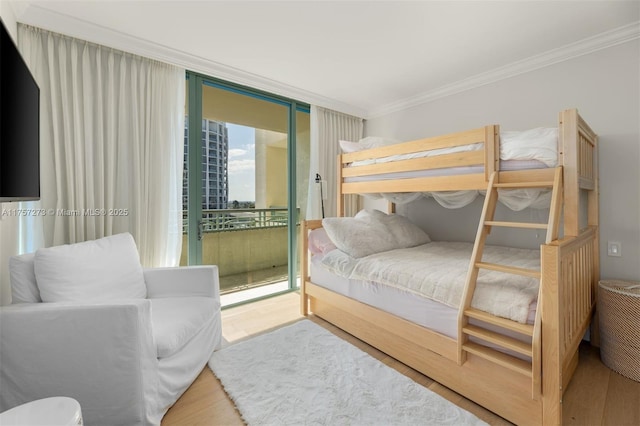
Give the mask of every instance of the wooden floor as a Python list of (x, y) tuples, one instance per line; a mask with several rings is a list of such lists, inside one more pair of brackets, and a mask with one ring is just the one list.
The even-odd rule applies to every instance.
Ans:
[[(598, 349), (584, 343), (580, 350), (580, 360), (575, 374), (564, 395), (563, 412), (565, 425), (625, 425), (640, 426), (640, 383), (628, 379), (608, 369), (600, 360)], [(167, 413), (162, 422), (162, 426), (187, 425), (192, 426), (243, 425), (242, 419), (211, 370), (205, 367), (199, 377)], [(299, 295), (295, 293), (285, 295), (226, 310), (222, 312), (223, 336), (228, 342), (234, 342), (281, 326), (299, 320)], [(312, 320), (412, 379), (474, 414), (491, 425), (506, 425), (510, 423), (421, 374), (322, 320), (312, 316)]]

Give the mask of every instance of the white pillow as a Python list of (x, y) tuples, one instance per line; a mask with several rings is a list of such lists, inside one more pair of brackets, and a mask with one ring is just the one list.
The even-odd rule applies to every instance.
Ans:
[(553, 167), (557, 166), (558, 156), (558, 128), (535, 128), (524, 131), (504, 131), (500, 133), (500, 156), (501, 160), (537, 160), (542, 162), (549, 167)]
[(378, 220), (384, 220), (388, 215), (385, 213), (379, 210), (375, 209), (361, 209), (354, 217), (358, 219), (365, 218), (372, 218)]
[(355, 258), (359, 258), (373, 254), (396, 249), (412, 247), (430, 242), (428, 235), (421, 229), (402, 216), (396, 215), (388, 215), (377, 210), (362, 210), (355, 217), (329, 218), (323, 219), (323, 227), (337, 248)]
[(396, 214), (386, 215), (384, 222), (387, 228), (394, 236), (397, 244), (397, 248), (406, 248), (413, 247), (431, 242), (431, 241), (427, 233), (416, 225), (409, 221), (406, 217)]
[(369, 136), (359, 140), (358, 142), (347, 141), (343, 140), (338, 140), (343, 153), (348, 153), (362, 151), (362, 150), (391, 145), (398, 143), (398, 141), (393, 139), (378, 137)]
[(30, 253), (17, 256), (13, 256), (9, 258), (10, 283), (11, 284), (12, 304), (21, 303), (38, 303), (42, 302), (36, 280), (34, 269), (34, 263), (35, 253)]
[(146, 287), (137, 249), (133, 237), (127, 232), (91, 241), (42, 249), (35, 252), (35, 274), (41, 297), (44, 302), (87, 301), (122, 299), (137, 299), (146, 297)]
[(320, 228), (310, 231), (308, 237), (308, 244), (309, 250), (313, 255), (320, 254), (324, 255), (333, 250), (337, 248), (331, 240), (327, 234), (325, 228)]

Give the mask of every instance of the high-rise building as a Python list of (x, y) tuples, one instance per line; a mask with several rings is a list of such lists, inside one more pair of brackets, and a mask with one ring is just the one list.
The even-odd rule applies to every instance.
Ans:
[[(211, 120), (203, 119), (202, 126), (202, 209), (228, 209), (228, 130), (225, 123)], [(185, 121), (183, 188), (183, 209), (187, 210), (188, 196), (188, 138), (189, 132)]]

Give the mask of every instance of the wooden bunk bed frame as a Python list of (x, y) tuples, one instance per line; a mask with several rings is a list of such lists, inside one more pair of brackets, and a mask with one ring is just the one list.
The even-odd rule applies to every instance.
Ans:
[[(301, 229), (301, 313), (306, 316), (311, 313), (326, 320), (411, 367), (516, 424), (562, 424), (562, 394), (572, 376), (578, 363), (578, 346), (594, 314), (599, 270), (598, 189), (597, 137), (575, 109), (559, 113), (559, 148), (560, 182), (556, 168), (499, 172), (499, 127), (494, 125), (459, 133), (340, 155), (338, 171), (338, 216), (344, 216), (343, 195), (388, 192), (442, 191), (467, 189), (492, 190), (489, 182), (527, 186), (537, 182), (555, 180), (561, 190), (557, 193), (564, 210), (564, 235), (558, 239), (558, 217), (550, 218), (554, 230), (548, 233), (548, 241), (540, 246), (541, 256), (540, 286), (537, 312), (532, 334), (531, 367), (527, 375), (508, 364), (465, 351), (463, 355), (461, 338), (453, 339), (378, 309), (328, 290), (311, 282), (308, 273), (308, 231), (323, 226), (320, 220), (303, 222)], [(484, 173), (439, 177), (432, 177), (345, 183), (345, 177), (370, 176), (381, 173), (473, 165), (484, 162)], [(478, 142), (484, 143), (484, 150), (443, 155), (368, 166), (348, 167), (352, 161), (468, 144)], [(586, 193), (586, 226), (581, 227), (580, 211)], [(461, 308), (459, 319), (461, 330), (464, 319)]]

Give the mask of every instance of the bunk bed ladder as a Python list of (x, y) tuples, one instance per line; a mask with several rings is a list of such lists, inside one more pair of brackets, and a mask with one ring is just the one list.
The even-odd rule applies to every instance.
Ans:
[[(458, 364), (466, 362), (468, 352), (532, 378), (532, 395), (535, 399), (540, 393), (540, 381), (536, 380), (540, 367), (540, 311), (538, 309), (534, 325), (524, 324), (490, 314), (471, 307), (471, 302), (475, 291), (476, 283), (480, 268), (541, 279), (541, 271), (483, 262), (482, 257), (487, 236), (493, 226), (527, 229), (546, 229), (546, 244), (557, 238), (562, 194), (562, 166), (555, 169), (553, 181), (518, 182), (514, 183), (499, 183), (496, 171), (490, 175), (489, 182), (471, 259), (458, 320)], [(547, 224), (494, 221), (499, 188), (544, 188), (552, 188), (550, 212)], [(510, 352), (520, 354), (533, 360), (529, 362), (475, 342), (479, 340)], [(490, 330), (493, 325), (525, 337), (522, 339), (515, 339)], [(474, 324), (469, 323), (469, 319), (474, 319)], [(469, 340), (472, 335), (474, 341)]]

